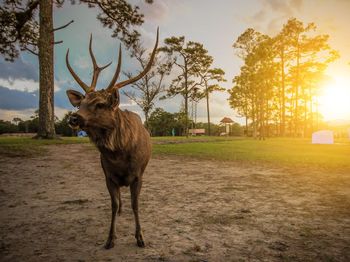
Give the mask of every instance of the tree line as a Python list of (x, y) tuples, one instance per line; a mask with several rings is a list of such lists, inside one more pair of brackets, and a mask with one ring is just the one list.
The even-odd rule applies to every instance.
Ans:
[[(5, 60), (12, 61), (18, 57), (21, 51), (26, 51), (38, 56), (39, 62), (39, 124), (37, 138), (55, 138), (54, 101), (54, 73), (53, 62), (54, 46), (63, 42), (62, 40), (55, 41), (55, 32), (67, 28), (74, 20), (55, 28), (53, 22), (53, 8), (60, 9), (66, 1), (72, 4), (85, 4), (90, 8), (95, 8), (99, 10), (97, 18), (103, 26), (113, 30), (112, 37), (116, 37), (122, 41), (133, 57), (137, 59), (142, 71), (147, 57), (146, 49), (142, 45), (140, 35), (135, 26), (143, 25), (144, 17), (137, 6), (133, 6), (125, 0), (108, 1), (90, 0), (66, 0), (5, 0), (0, 8), (0, 53), (4, 56)], [(155, 100), (165, 91), (164, 76), (169, 75), (172, 68), (178, 67), (181, 71), (172, 82), (171, 86), (166, 91), (166, 95), (162, 98), (180, 95), (184, 96), (185, 112), (189, 110), (189, 100), (197, 102), (205, 97), (207, 101), (208, 123), (210, 123), (209, 105), (209, 94), (216, 90), (222, 90), (216, 82), (224, 81), (224, 70), (217, 68), (212, 68), (213, 59), (201, 43), (190, 41), (186, 42), (184, 36), (167, 38), (164, 47), (159, 49), (159, 53), (166, 54), (166, 62), (159, 56), (152, 71), (131, 87), (135, 90), (123, 93), (140, 106), (144, 113), (147, 125), (149, 116), (154, 107)], [(188, 137), (189, 118), (187, 113), (185, 117), (185, 133)], [(132, 77), (131, 72), (125, 72), (126, 77)], [(145, 0), (146, 3), (152, 4), (153, 0)]]
[[(17, 116), (11, 121), (0, 120), (0, 134), (15, 133), (37, 133), (39, 129), (39, 110), (36, 110), (32, 116), (27, 120), (23, 120)], [(76, 131), (71, 129), (68, 124), (68, 119), (72, 112), (67, 112), (61, 120), (55, 116), (55, 120), (54, 123), (56, 134), (64, 136), (71, 136), (76, 135)]]
[(277, 35), (271, 36), (264, 34), (250, 28), (240, 35), (233, 45), (237, 55), (244, 61), (239, 74), (233, 78), (234, 87), (229, 90), (230, 96), (229, 100), (230, 106), (246, 119), (246, 132), (251, 133), (255, 137), (264, 138), (269, 135), (290, 136), (309, 136), (317, 126), (321, 118), (318, 109), (318, 103), (317, 98), (327, 65), (338, 58), (338, 53), (328, 45), (329, 35), (317, 35), (315, 31), (317, 26), (313, 23), (306, 24), (294, 18), (288, 20)]
[[(229, 91), (229, 104), (238, 114), (246, 119), (245, 134), (263, 138), (271, 134), (276, 135), (304, 136), (310, 134), (315, 128), (320, 117), (317, 106), (317, 95), (322, 77), (328, 64), (337, 58), (338, 54), (328, 44), (328, 35), (315, 35), (316, 27), (314, 23), (304, 24), (296, 19), (290, 19), (276, 36), (268, 36), (250, 28), (240, 35), (233, 45), (243, 63), (239, 74), (233, 78), (234, 86)], [(183, 36), (172, 36), (164, 40), (163, 46), (159, 48), (152, 70), (141, 80), (131, 85), (131, 90), (122, 92), (141, 108), (144, 114), (146, 128), (150, 121), (150, 116), (155, 110), (155, 104), (158, 99), (168, 99), (178, 95), (183, 97), (184, 111), (184, 135), (188, 136), (188, 129), (193, 124), (189, 117), (190, 105), (196, 110), (196, 105), (204, 98), (206, 102), (207, 120), (207, 134), (211, 136), (210, 105), (210, 94), (215, 91), (224, 91), (220, 84), (225, 81), (225, 73), (222, 69), (213, 66), (214, 59), (201, 43), (188, 40)], [(65, 2), (64, 0), (5, 0), (0, 8), (0, 52), (7, 60), (12, 61), (18, 57), (20, 51), (27, 51), (39, 57), (39, 107), (37, 136), (41, 138), (55, 138), (54, 96), (53, 83), (54, 76), (53, 59), (54, 46), (63, 42), (54, 40), (54, 32), (67, 28), (74, 20), (55, 28), (52, 21), (53, 7), (61, 8)], [(89, 0), (67, 1), (72, 4), (85, 4), (100, 11), (97, 18), (104, 26), (112, 29), (112, 37), (117, 37), (123, 42), (132, 57), (136, 59), (142, 72), (149, 57), (136, 26), (143, 25), (144, 18), (137, 6), (133, 6), (125, 0), (109, 1)], [(125, 76), (132, 78), (132, 72), (124, 72)], [(145, 0), (149, 5), (154, 1)]]
[[(150, 115), (146, 124), (152, 136), (184, 136), (186, 133), (185, 118), (185, 112), (183, 107), (179, 112), (173, 113), (168, 112), (161, 108), (155, 108)], [(39, 128), (39, 123), (38, 110), (36, 110), (34, 114), (27, 120), (23, 120), (20, 118), (16, 117), (11, 121), (0, 120), (0, 134), (19, 133), (37, 133)], [(60, 136), (76, 136), (78, 131), (72, 130), (68, 124), (68, 119), (73, 112), (68, 111), (61, 120), (55, 116), (55, 126), (56, 134)], [(225, 126), (210, 123), (210, 128), (213, 135), (218, 136), (225, 131)], [(239, 136), (243, 135), (243, 129), (237, 122), (231, 126), (231, 131), (230, 135), (235, 136)], [(195, 124), (192, 120), (188, 120), (191, 127), (208, 130), (208, 123), (199, 122)]]
[[(225, 73), (222, 69), (213, 67), (213, 58), (201, 43), (192, 41), (186, 41), (185, 36), (173, 37), (164, 39), (164, 45), (158, 49), (154, 66), (148, 74), (141, 80), (131, 85), (134, 91), (124, 92), (124, 94), (141, 107), (145, 117), (145, 125), (148, 128), (150, 114), (154, 109), (157, 99), (169, 99), (179, 95), (183, 97), (184, 107), (184, 126), (182, 134), (188, 136), (188, 131), (191, 123), (189, 116), (189, 105), (191, 102), (196, 104), (202, 99), (206, 98), (207, 122), (207, 134), (211, 136), (210, 107), (209, 98), (211, 93), (215, 91), (224, 91), (225, 89), (219, 86), (220, 83), (226, 81), (224, 77)], [(140, 71), (142, 71), (148, 60), (146, 50), (142, 45), (141, 41), (137, 40), (134, 45), (130, 48), (131, 56), (136, 58), (140, 65)], [(174, 77), (168, 85), (165, 78), (170, 76)], [(125, 75), (130, 78), (133, 75), (128, 71)]]

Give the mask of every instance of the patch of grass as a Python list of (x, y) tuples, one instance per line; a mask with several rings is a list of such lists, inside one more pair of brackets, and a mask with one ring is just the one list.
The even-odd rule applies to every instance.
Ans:
[(68, 144), (89, 143), (89, 139), (87, 138), (70, 137), (66, 137), (58, 139), (52, 139), (48, 140), (44, 139), (33, 139), (29, 137), (14, 137), (0, 137), (0, 155), (4, 155), (12, 157), (29, 157), (45, 153), (45, 148), (43, 147), (49, 145)]
[(265, 163), (280, 164), (284, 166), (294, 167), (308, 167), (333, 168), (350, 169), (350, 163), (349, 159), (350, 153), (350, 140), (337, 141), (332, 145), (315, 145), (311, 144), (310, 139), (284, 138), (273, 138), (263, 141), (245, 138), (226, 141), (211, 141), (203, 143), (188, 143), (166, 144), (154, 144), (153, 149), (154, 155), (173, 155), (224, 161), (237, 161), (251, 163)]
[(185, 143), (202, 142), (221, 141), (228, 141), (240, 139), (244, 139), (240, 137), (232, 137), (220, 136), (222, 137), (216, 136), (189, 136), (188, 138), (181, 136), (166, 136), (162, 137), (151, 137), (153, 144), (172, 144)]
[[(181, 137), (153, 137), (153, 155), (171, 155), (221, 161), (236, 161), (251, 164), (272, 164), (275, 166), (280, 166), (296, 168), (301, 167), (324, 168), (335, 170), (350, 170), (350, 140), (338, 140), (334, 145), (315, 145), (311, 144), (310, 139), (286, 138), (273, 138), (262, 141), (246, 138), (214, 137), (202, 136), (204, 137), (192, 137), (188, 139)], [(50, 140), (39, 140), (26, 137), (0, 137), (0, 155), (16, 157), (28, 157), (40, 154), (45, 153), (45, 146), (49, 145), (89, 143), (89, 139), (73, 137)]]

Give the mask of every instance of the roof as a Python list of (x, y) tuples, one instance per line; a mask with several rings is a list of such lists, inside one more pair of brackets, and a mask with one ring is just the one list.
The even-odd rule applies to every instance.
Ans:
[(219, 122), (224, 123), (234, 123), (234, 122), (231, 118), (227, 117), (225, 117)]

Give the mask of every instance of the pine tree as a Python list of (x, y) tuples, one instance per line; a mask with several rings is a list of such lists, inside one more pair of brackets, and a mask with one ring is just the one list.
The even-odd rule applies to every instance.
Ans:
[[(63, 41), (55, 41), (54, 36), (55, 31), (63, 29), (74, 21), (71, 21), (64, 25), (54, 28), (53, 21), (53, 6), (59, 8), (63, 6), (65, 0), (4, 0), (0, 10), (0, 53), (4, 56), (5, 60), (12, 61), (18, 57), (21, 51), (27, 51), (38, 56), (39, 62), (39, 126), (37, 138), (55, 138), (54, 117), (54, 45)], [(79, 0), (81, 1), (69, 0), (70, 4), (86, 4), (91, 8), (97, 8), (100, 12), (97, 17), (103, 26), (113, 29), (112, 37), (118, 37), (130, 48), (138, 39), (140, 35), (136, 30), (130, 30), (131, 26), (140, 25), (143, 23), (143, 15), (139, 13), (138, 7), (133, 7), (124, 0), (109, 1), (95, 0)], [(152, 3), (152, 0), (147, 0), (148, 3)]]

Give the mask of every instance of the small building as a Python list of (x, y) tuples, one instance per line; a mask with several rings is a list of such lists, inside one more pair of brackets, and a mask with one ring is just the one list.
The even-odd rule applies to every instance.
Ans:
[(229, 135), (230, 133), (231, 126), (234, 122), (231, 118), (227, 117), (224, 117), (220, 122), (221, 124), (225, 126), (225, 132), (224, 132), (219, 135)]
[(333, 131), (327, 130), (322, 130), (320, 131), (314, 132), (312, 135), (312, 144), (333, 144), (334, 142), (334, 135)]
[(189, 129), (189, 134), (193, 136), (201, 135), (205, 135), (205, 129)]

